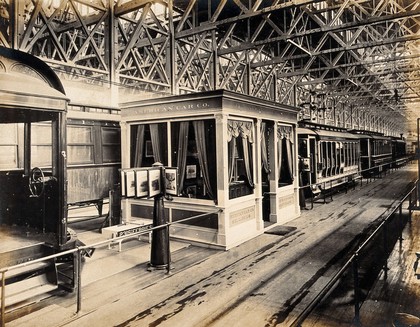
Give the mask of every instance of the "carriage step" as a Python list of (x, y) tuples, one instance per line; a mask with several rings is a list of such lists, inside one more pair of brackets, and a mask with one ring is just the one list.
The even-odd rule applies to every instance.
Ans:
[(18, 304), (19, 303), (26, 302), (30, 299), (42, 294), (50, 292), (58, 288), (57, 284), (53, 284), (49, 282), (47, 276), (44, 274), (42, 274), (20, 282), (6, 285), (5, 289), (5, 293), (6, 297), (5, 302), (6, 307)]

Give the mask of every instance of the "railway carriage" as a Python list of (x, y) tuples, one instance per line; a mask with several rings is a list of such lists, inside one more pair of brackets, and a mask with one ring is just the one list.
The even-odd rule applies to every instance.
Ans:
[[(307, 124), (300, 124), (298, 131), (298, 150), (300, 169), (301, 186), (311, 186), (311, 190), (314, 195), (318, 194), (323, 191), (329, 190), (338, 186), (352, 181), (359, 173), (359, 168), (360, 160), (359, 156), (360, 148), (360, 141), (358, 136), (347, 132), (345, 129), (323, 125)], [(305, 188), (305, 193), (308, 193), (309, 188)]]
[[(67, 160), (68, 156), (66, 141), (67, 107), (68, 101), (61, 82), (48, 65), (31, 55), (14, 50), (0, 47), (0, 137), (2, 141), (0, 145), (0, 235), (2, 246), (0, 250), (0, 269), (23, 263), (28, 263), (19, 269), (11, 270), (1, 275), (7, 298), (2, 300), (2, 310), (7, 306), (16, 304), (36, 295), (49, 292), (59, 287), (74, 289), (75, 285), (73, 270), (73, 257), (69, 255), (32, 264), (27, 262), (71, 249), (83, 244), (77, 239), (77, 235), (67, 227)], [(41, 160), (44, 166), (40, 167)]]
[(404, 165), (408, 162), (408, 157), (406, 147), (406, 142), (403, 138), (402, 136), (399, 138), (395, 137), (391, 138), (392, 150), (392, 168), (396, 168), (400, 167)]
[(377, 175), (387, 170), (391, 167), (393, 159), (392, 156), (392, 145), (391, 138), (387, 137), (380, 133), (361, 131), (352, 131), (352, 133), (359, 136), (361, 150), (360, 155), (361, 167), (361, 173), (363, 177), (369, 177)]

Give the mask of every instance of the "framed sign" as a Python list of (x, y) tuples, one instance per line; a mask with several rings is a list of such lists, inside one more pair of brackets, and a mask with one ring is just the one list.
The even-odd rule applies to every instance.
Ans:
[(135, 174), (134, 170), (125, 170), (125, 177), (126, 193), (126, 197), (134, 197), (135, 195)]
[(197, 169), (196, 165), (187, 165), (186, 168), (186, 178), (189, 179), (193, 179), (197, 177)]
[(148, 195), (148, 174), (146, 169), (136, 169), (135, 171), (134, 169), (135, 175), (135, 196), (139, 198), (142, 197), (147, 197)]
[(165, 168), (164, 172), (165, 178), (165, 194), (168, 194), (177, 196), (179, 191), (178, 182), (178, 168), (172, 168), (168, 167), (170, 168)]
[(148, 197), (152, 197), (160, 193), (161, 193), (162, 189), (161, 180), (161, 169), (162, 168), (159, 167), (155, 168), (149, 168), (147, 172), (148, 172)]

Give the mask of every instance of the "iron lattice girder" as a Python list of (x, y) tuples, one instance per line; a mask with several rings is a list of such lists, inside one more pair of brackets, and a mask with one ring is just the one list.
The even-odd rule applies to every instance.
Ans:
[[(381, 1), (342, 1), (333, 5), (321, 0), (272, 1), (268, 6), (262, 1), (223, 0), (216, 2), (209, 1), (203, 8), (202, 2), (195, 0), (173, 0), (161, 1), (135, 0), (123, 2), (112, 1), (105, 6), (103, 1), (73, 0), (63, 0), (55, 11), (47, 12), (41, 1), (35, 1), (24, 34), (20, 34), (21, 46), (29, 52), (48, 57), (47, 61), (62, 65), (69, 71), (80, 72), (84, 69), (86, 77), (94, 72), (105, 78), (110, 75), (110, 67), (115, 67), (120, 82), (147, 83), (169, 88), (194, 91), (222, 87), (237, 91), (293, 104), (293, 95), (297, 88), (324, 83), (331, 83), (331, 89), (345, 83), (349, 77), (365, 87), (356, 94), (368, 97), (383, 96), (391, 83), (386, 73), (397, 74), (399, 80), (410, 77), (406, 84), (411, 80), (418, 63), (406, 60), (417, 58), (418, 54), (398, 53), (405, 51), (407, 47), (417, 48), (420, 7), (415, 1), (402, 2), (397, 0)], [(105, 35), (115, 33), (114, 49), (106, 44)], [(153, 11), (156, 4), (162, 5), (165, 10), (164, 14)], [(380, 61), (394, 63), (394, 66), (376, 65)], [(397, 86), (408, 94), (408, 89), (415, 86)], [(8, 42), (0, 30), (0, 42)], [(168, 18), (175, 24), (171, 29)], [(381, 86), (380, 75), (385, 77)], [(392, 58), (392, 51), (399, 54)], [(174, 66), (174, 73), (169, 73)], [(414, 88), (413, 94), (418, 94)]]

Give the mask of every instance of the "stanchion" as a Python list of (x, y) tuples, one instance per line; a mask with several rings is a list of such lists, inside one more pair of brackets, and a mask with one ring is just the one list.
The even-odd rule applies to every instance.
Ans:
[[(151, 257), (149, 266), (149, 270), (156, 269), (163, 269), (167, 268), (169, 255), (167, 254), (169, 248), (168, 244), (169, 240), (169, 236), (166, 228), (161, 228), (157, 229), (153, 229), (152, 232)], [(164, 212), (164, 207), (163, 203), (164, 197), (163, 192), (161, 192), (154, 196), (153, 226), (153, 227), (157, 227), (166, 224)], [(155, 167), (160, 167), (161, 171), (160, 177), (162, 186), (162, 169), (163, 165), (160, 163), (156, 163), (152, 165)]]
[[(167, 252), (168, 246), (168, 239), (165, 227), (160, 229), (153, 229), (152, 234), (151, 254), (150, 267), (157, 269), (165, 269), (168, 264), (168, 256)], [(163, 195), (157, 195), (154, 199), (153, 225), (155, 227), (165, 224), (164, 210), (163, 203)]]
[(359, 306), (360, 296), (359, 280), (358, 269), (358, 255), (356, 254), (353, 261), (353, 270), (354, 290), (354, 305), (355, 313), (354, 322), (356, 326), (360, 326), (360, 304)]

